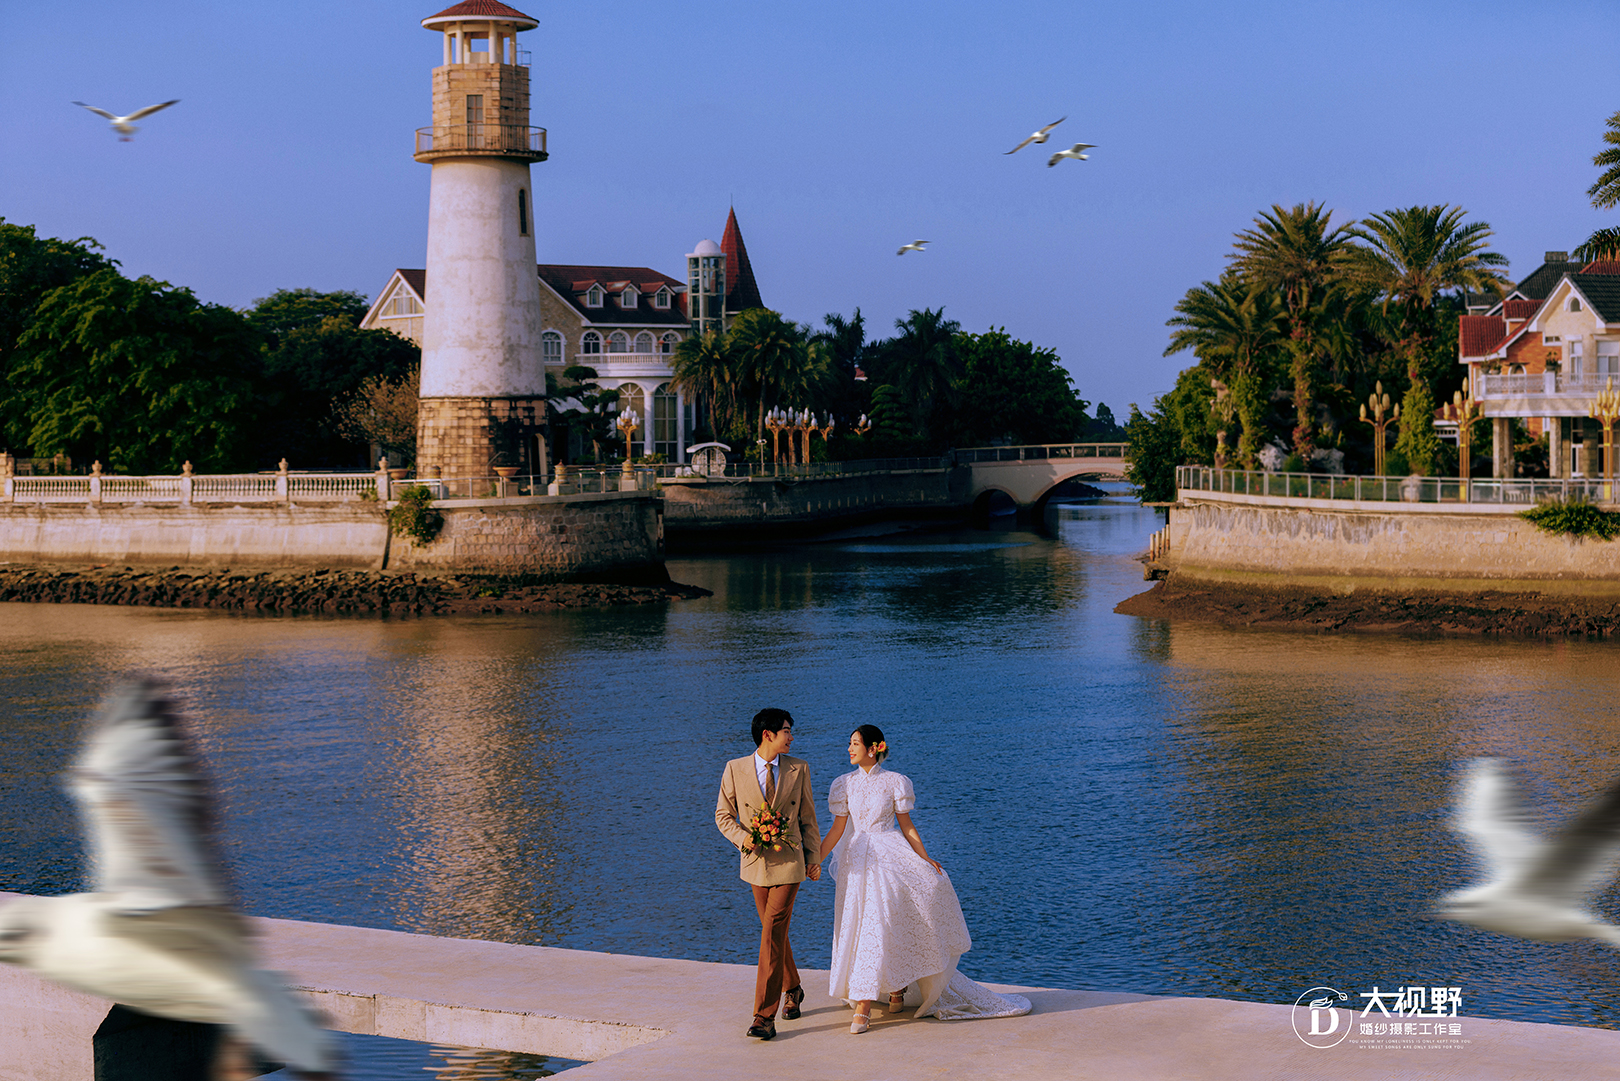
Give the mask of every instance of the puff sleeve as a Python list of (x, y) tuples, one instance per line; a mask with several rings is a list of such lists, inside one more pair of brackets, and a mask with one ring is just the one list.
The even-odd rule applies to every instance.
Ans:
[(901, 774), (892, 774), (895, 783), (894, 792), (895, 810), (897, 814), (908, 814), (915, 808), (916, 800), (912, 784), (908, 777)]
[(828, 800), (828, 807), (830, 812), (834, 817), (847, 816), (849, 812), (847, 793), (847, 773), (835, 778), (831, 785)]

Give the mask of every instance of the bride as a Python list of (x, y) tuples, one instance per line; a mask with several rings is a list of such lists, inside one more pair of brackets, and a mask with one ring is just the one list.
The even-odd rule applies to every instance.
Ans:
[(956, 972), (957, 961), (972, 945), (955, 891), (939, 863), (929, 857), (910, 815), (916, 802), (910, 780), (881, 766), (888, 749), (880, 728), (863, 724), (850, 736), (849, 761), (858, 768), (833, 780), (828, 803), (835, 822), (819, 848), (820, 861), (833, 856), (836, 893), (830, 995), (854, 1004), (853, 1034), (867, 1031), (872, 1002), (888, 991), (888, 1013), (897, 1013), (915, 1002), (917, 1017), (936, 1016), (942, 1019), (1014, 1016), (1032, 1009), (1027, 998), (997, 994)]

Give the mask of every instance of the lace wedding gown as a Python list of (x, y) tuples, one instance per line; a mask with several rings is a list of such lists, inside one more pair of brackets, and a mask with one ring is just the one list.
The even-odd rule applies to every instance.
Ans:
[(951, 881), (916, 854), (898, 830), (894, 815), (912, 811), (916, 802), (910, 780), (879, 765), (868, 772), (858, 768), (833, 780), (828, 805), (833, 816), (848, 816), (847, 828), (832, 856), (836, 888), (830, 995), (837, 1000), (884, 1000), (890, 991), (906, 988), (906, 1006), (917, 1006), (917, 1017), (935, 1016), (945, 1019), (1012, 1016), (1029, 1012), (1032, 1006), (1025, 997), (1000, 995), (956, 972), (957, 961), (972, 943)]

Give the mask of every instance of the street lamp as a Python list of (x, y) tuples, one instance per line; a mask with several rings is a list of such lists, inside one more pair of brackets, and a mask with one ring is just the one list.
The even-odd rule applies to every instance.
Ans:
[(763, 425), (772, 432), (772, 461), (773, 467), (779, 462), (780, 454), (780, 445), (779, 441), (782, 430), (788, 426), (786, 414), (778, 407), (770, 410), (767, 414)]
[(808, 466), (809, 462), (809, 449), (810, 433), (818, 428), (813, 414), (807, 408), (801, 414), (798, 420), (799, 429), (801, 433), (801, 441), (802, 452), (800, 458), (800, 464)]
[(626, 441), (626, 453), (623, 468), (626, 472), (631, 471), (631, 459), (633, 455), (633, 435), (640, 426), (642, 420), (634, 409), (628, 409), (620, 413), (615, 423), (616, 427), (624, 434)]
[(867, 415), (863, 413), (852, 429), (857, 436), (863, 436), (869, 432), (872, 428), (872, 424)]
[(1606, 387), (1593, 402), (1588, 414), (1602, 423), (1604, 436), (1603, 450), (1604, 456), (1604, 502), (1613, 502), (1614, 460), (1613, 431), (1615, 421), (1620, 418), (1620, 394), (1615, 388), (1612, 375), (1607, 381)]
[(828, 412), (825, 425), (814, 428), (821, 436), (826, 444), (830, 443), (830, 437), (836, 426), (836, 421), (831, 412)]
[[(1374, 446), (1374, 474), (1381, 477), (1385, 475), (1386, 459), (1386, 430), (1389, 424), (1399, 420), (1400, 405), (1396, 402), (1391, 413), (1391, 397), (1382, 390), (1381, 380), (1375, 384), (1375, 389), (1367, 404), (1361, 406), (1360, 415), (1361, 421), (1372, 425), (1375, 433)], [(1373, 409), (1373, 418), (1368, 417), (1368, 406)], [(1386, 413), (1390, 414), (1386, 420)]]
[(1458, 424), (1459, 476), (1463, 483), (1463, 498), (1468, 499), (1468, 483), (1471, 471), (1471, 426), (1481, 418), (1479, 404), (1472, 399), (1471, 392), (1466, 398), (1463, 391), (1454, 392), (1453, 402), (1446, 407), (1446, 416)]

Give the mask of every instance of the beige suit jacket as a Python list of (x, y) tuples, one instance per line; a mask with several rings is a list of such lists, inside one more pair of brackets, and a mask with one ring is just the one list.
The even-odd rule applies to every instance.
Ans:
[(715, 820), (720, 831), (741, 853), (740, 877), (751, 885), (770, 886), (802, 882), (806, 876), (806, 851), (813, 861), (819, 853), (820, 835), (809, 767), (805, 761), (788, 755), (778, 755), (778, 786), (772, 806), (788, 822), (790, 843), (780, 852), (755, 853), (750, 849), (747, 822), (754, 811), (765, 803), (754, 762), (753, 754), (728, 762), (722, 775)]

